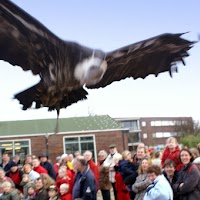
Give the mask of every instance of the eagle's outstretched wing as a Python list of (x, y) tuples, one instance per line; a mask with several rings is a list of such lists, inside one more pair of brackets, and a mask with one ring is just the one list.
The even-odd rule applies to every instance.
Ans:
[(180, 61), (184, 64), (183, 58), (188, 56), (188, 51), (192, 46), (193, 42), (183, 39), (180, 36), (183, 34), (163, 34), (158, 36), (121, 48), (111, 52), (107, 53), (106, 60), (108, 64), (107, 70), (100, 82), (87, 88), (97, 88), (104, 87), (110, 84), (115, 81), (119, 81), (128, 77), (132, 77), (135, 79), (140, 78), (144, 78), (149, 75), (152, 74), (158, 75), (159, 73), (169, 71), (171, 76), (172, 71), (177, 70), (176, 63)]
[[(65, 89), (64, 79), (68, 79), (73, 81), (73, 70), (71, 70), (69, 62), (73, 59), (70, 55), (79, 56), (76, 49), (80, 48), (75, 43), (71, 42), (65, 42), (56, 36), (37, 20), (9, 0), (0, 0), (0, 59), (9, 62), (10, 64), (19, 66), (24, 70), (31, 70), (35, 75), (39, 73), (41, 80), (39, 83), (31, 87), (26, 90), (15, 95), (14, 98), (18, 99), (23, 106), (24, 110), (32, 106), (32, 103), (35, 102), (35, 108), (39, 108), (43, 106), (48, 107), (50, 110), (64, 108), (80, 100), (86, 99), (87, 93), (82, 87), (73, 87), (73, 83), (77, 84), (76, 79), (72, 84), (72, 89), (68, 91), (67, 85)], [(60, 73), (55, 73), (58, 68)], [(54, 85), (52, 90), (52, 81)], [(69, 68), (65, 67), (69, 65)]]
[(0, 3), (0, 59), (8, 62), (13, 65), (18, 65), (24, 70), (31, 70), (35, 74), (40, 74), (44, 67), (48, 66), (49, 59), (52, 55), (54, 58), (59, 54), (59, 50), (62, 45), (65, 46), (64, 42), (51, 32), (43, 25), (38, 21), (9, 0), (1, 0)]

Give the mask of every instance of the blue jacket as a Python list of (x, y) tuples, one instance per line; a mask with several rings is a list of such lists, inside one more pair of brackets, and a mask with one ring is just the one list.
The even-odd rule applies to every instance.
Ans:
[(85, 170), (82, 173), (78, 172), (77, 173), (75, 178), (73, 190), (72, 195), (73, 193), (73, 199), (80, 198), (84, 200), (96, 200), (96, 183), (95, 178), (92, 172), (88, 166), (87, 166)]
[(134, 167), (133, 163), (128, 160), (120, 160), (119, 162), (119, 166), (118, 170), (122, 176), (123, 178), (123, 180), (128, 176), (132, 174), (136, 171)]
[(148, 186), (147, 190), (144, 197), (144, 200), (173, 200), (173, 192), (171, 187), (169, 183), (165, 177), (163, 176), (165, 175), (159, 175), (154, 181), (152, 185)]

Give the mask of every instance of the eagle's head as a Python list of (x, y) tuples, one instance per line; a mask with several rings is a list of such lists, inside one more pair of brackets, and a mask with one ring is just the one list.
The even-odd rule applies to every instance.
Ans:
[(74, 75), (77, 80), (80, 81), (80, 85), (87, 85), (87, 86), (96, 84), (97, 83), (101, 80), (104, 74), (107, 69), (107, 63), (105, 59), (105, 53), (102, 52), (98, 50), (94, 50), (92, 55), (91, 56), (84, 59), (76, 65), (74, 72)]

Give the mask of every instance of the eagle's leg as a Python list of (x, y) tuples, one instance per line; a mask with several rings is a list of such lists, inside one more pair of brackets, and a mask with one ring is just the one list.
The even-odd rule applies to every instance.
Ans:
[(55, 130), (54, 132), (56, 135), (59, 131), (59, 118), (60, 110), (60, 106), (56, 106), (57, 115), (56, 124)]

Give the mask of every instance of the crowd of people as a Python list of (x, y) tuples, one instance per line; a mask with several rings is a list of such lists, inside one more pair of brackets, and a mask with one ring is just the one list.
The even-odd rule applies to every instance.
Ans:
[(145, 144), (141, 143), (137, 146), (137, 150), (134, 154), (127, 150), (121, 153), (117, 152), (117, 148), (115, 144), (111, 144), (108, 148), (109, 152), (102, 150), (98, 152), (98, 162), (94, 163), (92, 151), (87, 150), (81, 155), (78, 151), (73, 154), (64, 154), (57, 157), (55, 163), (51, 163), (46, 154), (39, 155), (38, 157), (31, 155), (27, 155), (22, 167), (18, 155), (11, 159), (8, 153), (4, 152), (0, 166), (0, 200), (97, 200), (97, 191), (100, 191), (102, 200), (111, 200), (111, 190), (112, 188), (115, 200), (200, 200), (200, 143), (197, 148), (181, 148), (175, 137), (169, 137), (166, 142), (166, 146), (163, 151), (154, 149), (148, 151)]

